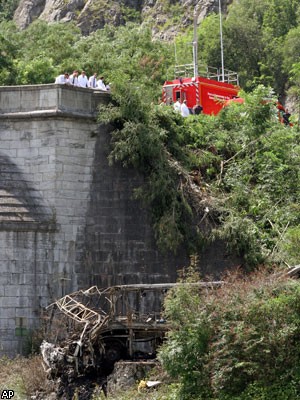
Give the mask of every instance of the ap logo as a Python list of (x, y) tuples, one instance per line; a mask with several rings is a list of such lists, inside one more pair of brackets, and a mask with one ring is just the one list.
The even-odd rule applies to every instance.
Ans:
[(12, 390), (4, 390), (1, 392), (1, 396), (0, 398), (3, 399), (10, 399), (14, 397), (14, 391)]

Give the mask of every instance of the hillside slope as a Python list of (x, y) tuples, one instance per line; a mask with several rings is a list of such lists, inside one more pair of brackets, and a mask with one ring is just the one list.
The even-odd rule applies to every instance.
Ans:
[[(108, 24), (118, 26), (123, 24), (130, 20), (139, 21), (146, 23), (150, 22), (153, 27), (153, 33), (158, 37), (166, 39), (172, 38), (180, 28), (190, 25), (193, 17), (193, 11), (196, 6), (199, 11), (199, 22), (207, 15), (212, 12), (218, 11), (218, 0), (136, 0), (117, 0), (113, 1), (105, 0), (20, 0), (19, 5), (14, 16), (14, 20), (18, 26), (22, 29), (26, 28), (33, 21), (37, 19), (45, 20), (49, 22), (62, 21), (66, 22), (71, 21), (75, 21), (80, 28), (83, 34), (86, 35)], [(233, 0), (227, 0), (222, 6), (224, 12)]]

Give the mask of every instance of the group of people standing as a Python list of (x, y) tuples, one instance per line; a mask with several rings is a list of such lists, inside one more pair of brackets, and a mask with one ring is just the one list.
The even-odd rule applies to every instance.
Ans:
[(188, 108), (186, 99), (182, 101), (179, 99), (177, 99), (173, 106), (175, 111), (181, 114), (183, 116), (181, 117), (186, 117), (190, 115), (191, 114), (200, 115), (203, 109), (199, 102), (192, 108)]
[(67, 72), (63, 74), (58, 76), (55, 80), (56, 85), (57, 84), (65, 84), (80, 87), (86, 88), (99, 89), (105, 91), (110, 91), (110, 86), (109, 84), (105, 84), (103, 76), (99, 77), (98, 79), (97, 74), (98, 73), (95, 73), (91, 76), (88, 78), (85, 72), (86, 71), (81, 71), (80, 75), (78, 70), (74, 70), (72, 74), (70, 76)]

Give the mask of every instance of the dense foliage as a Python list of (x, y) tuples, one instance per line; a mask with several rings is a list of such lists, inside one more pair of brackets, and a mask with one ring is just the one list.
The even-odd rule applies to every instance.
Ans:
[(127, 86), (116, 89), (112, 96), (114, 104), (102, 109), (100, 115), (101, 121), (113, 124), (113, 148), (110, 159), (138, 169), (145, 177), (145, 185), (137, 190), (137, 194), (144, 200), (151, 210), (158, 242), (162, 248), (175, 251), (182, 242), (189, 244), (192, 252), (199, 250), (204, 244), (198, 229), (200, 224), (194, 223), (188, 197), (182, 189), (177, 169), (171, 164), (174, 158), (184, 171), (196, 173), (199, 178), (198, 187), (206, 201), (214, 218), (214, 228), (206, 233), (206, 243), (219, 238), (226, 240), (229, 250), (243, 258), (245, 266), (250, 268), (265, 262), (292, 264), (299, 262), (298, 246), (300, 238), (299, 217), (300, 178), (299, 174), (300, 156), (300, 141), (298, 127), (287, 127), (279, 123), (274, 99), (269, 89), (260, 86), (251, 94), (245, 95), (245, 104), (226, 108), (217, 116), (194, 116), (185, 120), (173, 111), (172, 107), (151, 105), (143, 100), (140, 92), (132, 90)]
[(4, 20), (10, 20), (13, 16), (13, 14), (18, 5), (19, 1), (20, 0), (0, 0), (0, 22)]
[(298, 282), (260, 272), (246, 279), (234, 274), (226, 279), (222, 287), (200, 293), (199, 288), (188, 285), (199, 277), (189, 268), (183, 280), (185, 286), (173, 289), (168, 295), (165, 305), (165, 314), (172, 326), (168, 339), (161, 349), (160, 358), (164, 367), (178, 383), (176, 398), (183, 400), (212, 400), (297, 400), (300, 395), (300, 387), (299, 383), (300, 373), (299, 367), (300, 357), (299, 337), (300, 331), (300, 286)]
[[(299, 237), (299, 211), (300, 181), (298, 165), (300, 161), (299, 140), (299, 134), (297, 126), (290, 129), (278, 123), (276, 108), (273, 101), (264, 101), (268, 94), (265, 88), (259, 87), (250, 95), (246, 96), (246, 104), (226, 109), (216, 118), (208, 118), (209, 124), (194, 123), (191, 133), (195, 149), (201, 148), (210, 155), (208, 161), (203, 157), (199, 157), (199, 167), (204, 175), (206, 181), (210, 181), (215, 194), (219, 200), (218, 204), (223, 210), (221, 215), (222, 227), (216, 234), (222, 237), (242, 255), (248, 265), (257, 265), (266, 260), (278, 262), (283, 261), (287, 264), (297, 263), (300, 259), (295, 247)], [(209, 154), (208, 149), (214, 146), (214, 154)]]
[(141, 91), (126, 85), (116, 86), (112, 96), (113, 102), (108, 107), (102, 106), (100, 110), (99, 121), (112, 124), (115, 128), (112, 134), (113, 149), (110, 155), (110, 162), (121, 162), (125, 167), (132, 166), (145, 176), (145, 186), (136, 189), (135, 195), (143, 201), (151, 211), (153, 224), (155, 229), (157, 241), (161, 249), (175, 251), (184, 240), (192, 246), (193, 242), (190, 227), (192, 223), (192, 211), (182, 191), (178, 190), (177, 171), (169, 164), (169, 155), (175, 156), (177, 160), (185, 159), (186, 155), (183, 147), (186, 143), (184, 122), (181, 116), (173, 112), (172, 108), (160, 106), (151, 105), (144, 100)]
[(170, 48), (166, 44), (156, 41), (152, 41), (151, 30), (131, 23), (117, 29), (108, 26), (104, 29), (96, 32), (87, 37), (81, 36), (79, 29), (72, 23), (65, 24), (61, 23), (47, 25), (45, 21), (36, 21), (23, 31), (18, 31), (12, 23), (3, 21), (0, 25), (0, 39), (1, 43), (0, 62), (1, 73), (0, 78), (0, 84), (4, 85), (11, 84), (23, 84), (52, 83), (58, 75), (67, 71), (71, 73), (74, 69), (85, 70), (88, 76), (96, 72), (104, 76), (106, 83), (113, 82), (133, 83), (141, 88), (144, 92), (149, 94), (149, 102), (160, 95), (160, 88), (162, 77), (166, 75), (168, 64)]
[[(299, 65), (300, 59), (300, 54), (298, 50), (299, 43), (298, 39), (300, 7), (298, 0), (292, 0), (288, 2), (284, 0), (235, 0), (231, 5), (227, 16), (223, 18), (223, 38), (225, 67), (233, 71), (238, 71), (241, 85), (244, 89), (251, 90), (259, 83), (272, 86), (275, 90), (278, 96), (283, 96), (287, 88), (295, 84), (291, 74), (294, 65)], [(199, 51), (201, 62), (216, 67), (221, 67), (219, 28), (219, 16), (212, 14), (199, 25)], [(187, 59), (191, 59), (191, 50), (187, 56), (192, 34), (191, 32), (184, 38), (178, 38), (178, 48), (177, 55), (179, 63), (185, 63)], [(185, 42), (186, 46), (181, 45)]]

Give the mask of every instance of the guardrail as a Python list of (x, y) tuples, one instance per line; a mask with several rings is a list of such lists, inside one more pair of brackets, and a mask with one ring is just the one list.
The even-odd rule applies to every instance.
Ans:
[[(224, 69), (224, 81), (223, 78), (223, 74), (220, 68), (211, 67), (204, 64), (198, 64), (198, 75), (206, 78), (233, 84), (239, 85), (238, 73), (228, 69)], [(194, 72), (194, 64), (184, 64), (175, 66), (174, 71), (174, 77), (189, 77), (193, 76)]]

